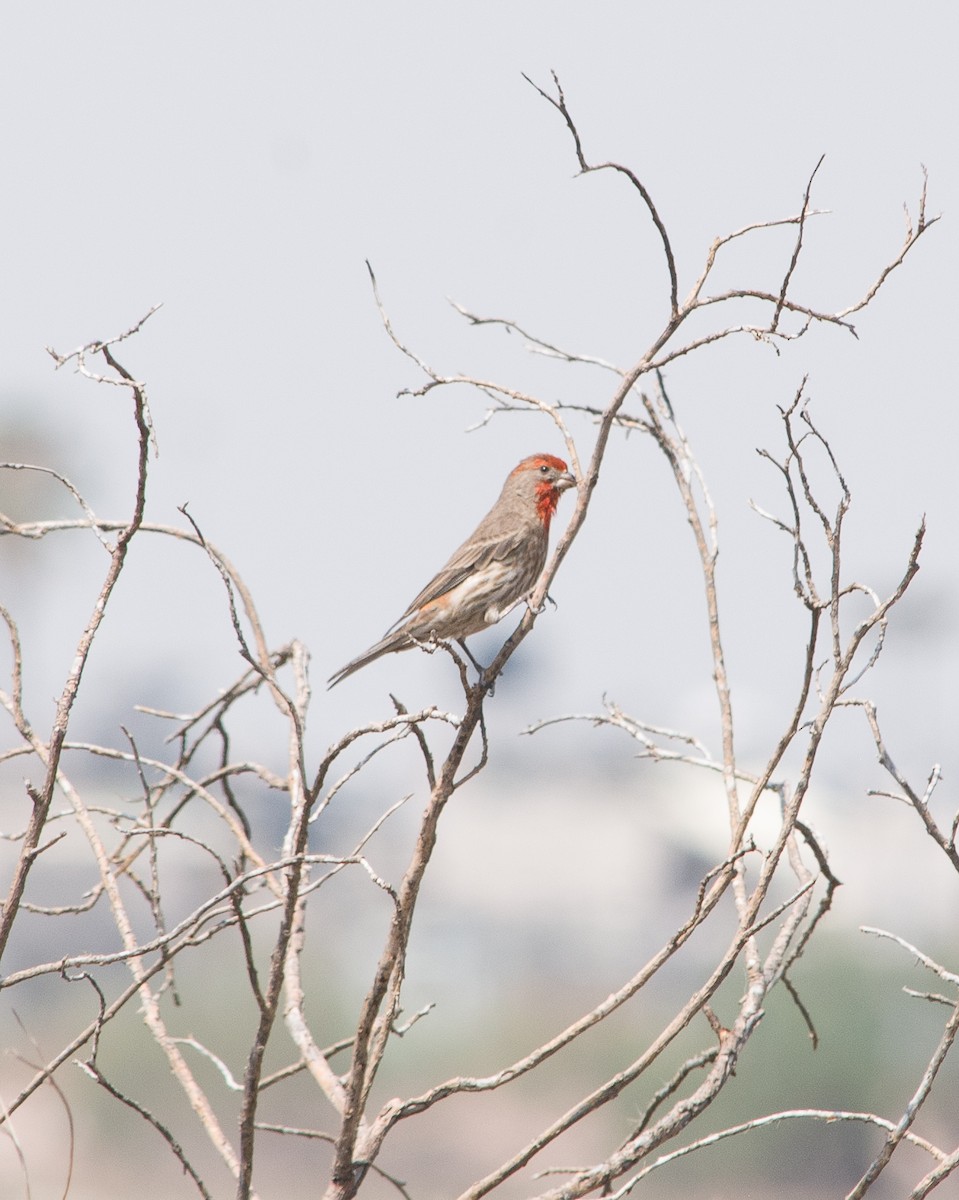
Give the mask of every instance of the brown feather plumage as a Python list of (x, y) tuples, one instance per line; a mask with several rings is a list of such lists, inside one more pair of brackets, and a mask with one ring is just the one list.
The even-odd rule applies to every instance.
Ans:
[(385, 637), (333, 674), (329, 682), (330, 687), (384, 654), (409, 649), (419, 641), (465, 638), (497, 622), (521, 598), (532, 590), (546, 562), (550, 521), (562, 492), (576, 484), (565, 462), (553, 455), (537, 454), (524, 459), (510, 473), (494, 506), (468, 538), (412, 602)]

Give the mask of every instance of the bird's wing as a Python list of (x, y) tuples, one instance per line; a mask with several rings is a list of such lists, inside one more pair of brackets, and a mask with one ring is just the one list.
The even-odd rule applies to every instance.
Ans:
[(472, 574), (493, 562), (502, 560), (518, 553), (530, 537), (529, 530), (519, 530), (509, 535), (498, 534), (483, 540), (477, 537), (478, 531), (455, 552), (445, 565), (416, 597), (396, 623), (397, 626), (419, 609), (455, 588)]

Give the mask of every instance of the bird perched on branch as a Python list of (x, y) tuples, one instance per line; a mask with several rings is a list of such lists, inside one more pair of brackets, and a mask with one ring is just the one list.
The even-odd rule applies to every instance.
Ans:
[(379, 642), (330, 676), (329, 687), (383, 655), (412, 648), (418, 642), (454, 639), (459, 641), (498, 622), (522, 598), (529, 595), (543, 570), (547, 554), (550, 521), (562, 492), (577, 485), (565, 462), (550, 454), (535, 454), (521, 461), (507, 478), (497, 502), (475, 530)]

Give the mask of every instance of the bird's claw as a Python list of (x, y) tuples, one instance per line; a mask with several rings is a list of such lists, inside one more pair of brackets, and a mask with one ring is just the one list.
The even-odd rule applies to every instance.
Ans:
[(528, 610), (535, 616), (540, 616), (545, 610), (547, 601), (552, 605), (554, 609), (558, 607), (557, 603), (551, 595), (547, 593), (542, 604), (537, 607), (533, 607), (530, 596), (524, 597)]

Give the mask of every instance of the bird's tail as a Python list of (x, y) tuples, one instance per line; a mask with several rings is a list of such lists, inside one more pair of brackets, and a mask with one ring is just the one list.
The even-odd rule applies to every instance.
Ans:
[(413, 643), (407, 635), (401, 631), (396, 631), (386, 636), (359, 656), (352, 660), (328, 678), (328, 690), (336, 685), (348, 676), (382, 656), (388, 653), (409, 648)]

